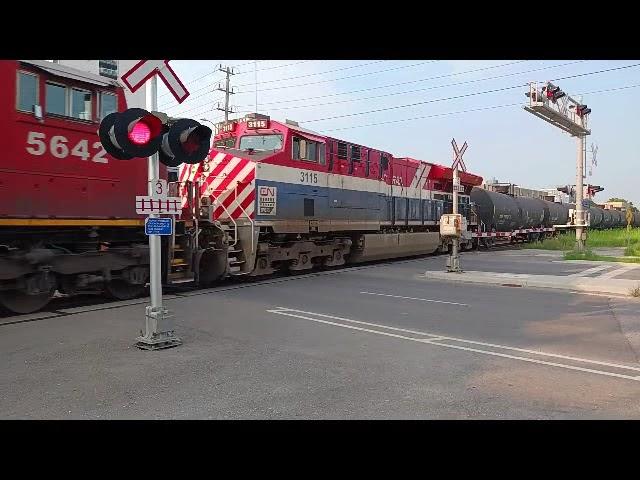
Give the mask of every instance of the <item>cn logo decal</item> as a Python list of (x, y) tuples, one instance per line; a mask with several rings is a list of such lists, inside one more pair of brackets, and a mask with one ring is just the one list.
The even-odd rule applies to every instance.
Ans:
[(260, 186), (258, 190), (258, 215), (269, 215), (274, 216), (276, 215), (277, 197), (277, 187), (265, 186)]

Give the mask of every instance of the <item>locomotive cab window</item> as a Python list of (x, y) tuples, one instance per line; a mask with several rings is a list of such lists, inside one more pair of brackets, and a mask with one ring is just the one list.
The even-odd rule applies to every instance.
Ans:
[(99, 97), (100, 119), (101, 120), (111, 113), (117, 112), (117, 99), (116, 95), (109, 93), (105, 92), (101, 92)]
[(17, 93), (17, 109), (26, 112), (32, 112), (35, 105), (38, 105), (38, 77), (37, 75), (25, 72), (18, 72)]
[(245, 151), (251, 149), (257, 152), (278, 151), (282, 149), (283, 143), (283, 136), (278, 134), (267, 134), (265, 135), (247, 135), (240, 138), (240, 142), (239, 149)]
[(322, 144), (294, 136), (292, 140), (292, 160), (300, 160), (312, 162), (319, 162), (324, 165), (324, 159), (325, 153), (324, 144)]
[(67, 103), (66, 92), (66, 87), (63, 85), (47, 82), (45, 92), (45, 110), (47, 114), (51, 114), (64, 116), (67, 115), (67, 111), (66, 107)]
[(91, 110), (92, 96), (90, 91), (75, 88), (71, 88), (71, 107), (70, 109), (72, 117), (82, 120), (91, 120)]

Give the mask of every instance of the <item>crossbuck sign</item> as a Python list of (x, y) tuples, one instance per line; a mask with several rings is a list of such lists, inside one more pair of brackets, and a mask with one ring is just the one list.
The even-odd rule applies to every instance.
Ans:
[(143, 60), (139, 62), (120, 78), (132, 93), (139, 89), (143, 85), (154, 75), (158, 74), (166, 86), (173, 95), (178, 103), (182, 103), (189, 95), (189, 93), (184, 85), (169, 65), (169, 60)]
[(463, 161), (462, 157), (468, 147), (467, 142), (463, 143), (462, 149), (459, 150), (455, 139), (452, 139), (452, 144), (454, 152), (454, 161), (452, 165), (452, 170), (458, 168), (465, 172), (467, 171), (466, 166)]

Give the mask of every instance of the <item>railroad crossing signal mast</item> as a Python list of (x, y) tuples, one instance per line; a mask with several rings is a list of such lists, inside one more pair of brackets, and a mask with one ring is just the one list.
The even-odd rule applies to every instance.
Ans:
[(464, 187), (460, 184), (459, 173), (460, 168), (466, 173), (466, 166), (463, 161), (462, 157), (468, 147), (466, 141), (460, 150), (454, 138), (452, 142), (454, 160), (452, 165), (453, 175), (453, 186), (452, 190), (453, 204), (452, 214), (447, 214), (443, 215), (440, 222), (441, 234), (444, 238), (452, 237), (452, 250), (447, 259), (446, 266), (448, 272), (460, 273), (459, 250), (461, 232), (466, 229), (466, 225), (464, 217), (458, 213), (458, 192), (464, 192)]
[(161, 265), (161, 248), (160, 235), (172, 235), (173, 220), (158, 217), (162, 214), (176, 215), (180, 213), (181, 198), (177, 197), (167, 197), (167, 182), (159, 177), (159, 163), (175, 168), (183, 163), (192, 164), (200, 163), (208, 155), (212, 130), (192, 119), (174, 119), (161, 112), (157, 112), (157, 76), (161, 78), (178, 103), (182, 103), (190, 94), (168, 64), (169, 60), (142, 60), (120, 78), (130, 91), (135, 92), (150, 79), (151, 85), (147, 92), (146, 109), (134, 108), (108, 115), (101, 121), (98, 134), (103, 147), (115, 159), (125, 161), (146, 157), (148, 164), (148, 196), (136, 196), (136, 213), (150, 215), (145, 224), (145, 232), (149, 237), (149, 277), (151, 304), (145, 308), (145, 330), (137, 339), (136, 346), (147, 351), (177, 346), (183, 342), (174, 334), (172, 315), (162, 304)]
[(557, 86), (549, 82), (540, 85), (536, 82), (530, 82), (529, 91), (525, 94), (529, 99), (529, 105), (524, 106), (525, 110), (531, 113), (577, 138), (577, 143), (575, 220), (576, 234), (576, 248), (580, 251), (584, 250), (586, 238), (584, 215), (583, 195), (584, 163), (585, 137), (591, 134), (591, 130), (587, 129), (589, 116), (591, 109), (570, 97)]

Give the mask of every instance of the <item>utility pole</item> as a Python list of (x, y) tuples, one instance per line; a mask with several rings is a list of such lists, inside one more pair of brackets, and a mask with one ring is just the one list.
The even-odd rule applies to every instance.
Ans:
[(583, 204), (584, 194), (584, 172), (583, 168), (584, 164), (584, 145), (585, 139), (583, 135), (578, 135), (577, 138), (576, 186), (576, 247), (578, 251), (583, 251), (585, 246), (583, 234), (585, 222), (584, 221), (584, 208)]
[(223, 68), (224, 67), (220, 64), (218, 70), (226, 74), (226, 79), (225, 88), (222, 88), (220, 84), (218, 85), (217, 90), (225, 92), (225, 104), (223, 109), (218, 104), (217, 109), (225, 112), (225, 123), (227, 123), (229, 119), (229, 113), (234, 113), (229, 106), (230, 95), (235, 94), (235, 92), (230, 87), (230, 76), (235, 74), (234, 70), (228, 66)]

